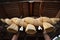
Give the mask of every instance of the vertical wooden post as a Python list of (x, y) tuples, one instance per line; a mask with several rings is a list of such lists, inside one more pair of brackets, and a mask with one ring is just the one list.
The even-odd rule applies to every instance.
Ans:
[(44, 5), (43, 0), (40, 2), (40, 10), (39, 11), (41, 17), (44, 10)]
[(29, 1), (29, 5), (30, 7), (29, 8), (30, 12), (29, 16), (32, 16), (34, 14), (32, 13), (33, 7), (33, 1)]
[(32, 3), (30, 3), (30, 15), (32, 15)]

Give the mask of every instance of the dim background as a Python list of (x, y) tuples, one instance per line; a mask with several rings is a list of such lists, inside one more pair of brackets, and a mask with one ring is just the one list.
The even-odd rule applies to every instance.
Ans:
[[(42, 16), (53, 17), (59, 17), (60, 19), (60, 1), (58, 0), (0, 0), (0, 18), (7, 18), (18, 17), (22, 17), (20, 16), (25, 17), (29, 17), (27, 16), (32, 17), (38, 17)], [(13, 34), (6, 31), (6, 28), (5, 30), (4, 26), (1, 22), (0, 25), (2, 25), (3, 27), (2, 28), (4, 29), (0, 29), (3, 31), (0, 31), (0, 40), (11, 40), (11, 38)], [(27, 40), (25, 38), (29, 38), (28, 37), (27, 35), (24, 39)], [(32, 40), (30, 39), (34, 40), (32, 38), (36, 38), (34, 37), (33, 37), (29, 39)], [(22, 39), (20, 40), (23, 40), (23, 35), (22, 34)], [(33, 1), (34, 2), (29, 2), (29, 1)], [(42, 39), (43, 40), (43, 37), (41, 37)], [(38, 39), (39, 38), (35, 39), (38, 40)], [(59, 32), (58, 31), (58, 33), (59, 33)], [(52, 35), (53, 35), (53, 34), (52, 33)]]

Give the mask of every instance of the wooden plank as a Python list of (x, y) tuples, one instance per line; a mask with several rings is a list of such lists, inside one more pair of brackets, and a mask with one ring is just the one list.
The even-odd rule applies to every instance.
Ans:
[(32, 0), (35, 2), (41, 2), (43, 0)]
[(34, 5), (33, 9), (33, 15), (39, 17), (37, 16), (41, 16), (39, 14), (40, 2), (34, 2), (34, 3), (33, 7)]
[(42, 2), (40, 2), (39, 14), (39, 16), (43, 16), (42, 15), (44, 11), (44, 3)]
[(17, 0), (8, 0), (11, 1), (19, 1)]
[(45, 9), (44, 7), (44, 13), (41, 15), (51, 17), (55, 17), (59, 9), (59, 8), (58, 4), (60, 3), (54, 2), (45, 2), (44, 5)]
[(9, 17), (5, 14), (5, 10), (4, 12), (2, 5), (0, 5), (0, 18), (4, 18)]
[(33, 3), (29, 3), (29, 9), (30, 13), (29, 11), (29, 16), (33, 16), (33, 12), (32, 14), (33, 10)]
[(6, 13), (7, 13), (9, 17), (19, 17), (20, 16), (19, 12), (20, 14), (19, 10), (18, 3), (13, 2), (13, 3), (4, 4), (4, 6), (3, 4), (5, 11), (6, 9)]
[(24, 2), (23, 5), (23, 11), (24, 17), (29, 16), (28, 13), (29, 15), (29, 7), (27, 2)]
[(20, 17), (23, 16), (24, 16), (23, 13), (23, 3), (21, 2), (18, 3), (19, 7)]
[(60, 1), (58, 0), (43, 0), (46, 1), (54, 1), (52, 2), (56, 1)]

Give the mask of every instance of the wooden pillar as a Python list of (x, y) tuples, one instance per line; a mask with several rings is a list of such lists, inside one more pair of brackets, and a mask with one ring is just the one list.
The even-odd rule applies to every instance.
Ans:
[(32, 16), (34, 14), (32, 13), (33, 7), (33, 1), (30, 1), (29, 4), (29, 9), (30, 13), (29, 16)]
[(43, 12), (44, 14), (44, 2), (42, 0), (40, 3), (40, 9), (39, 7), (40, 10), (39, 11), (41, 17)]

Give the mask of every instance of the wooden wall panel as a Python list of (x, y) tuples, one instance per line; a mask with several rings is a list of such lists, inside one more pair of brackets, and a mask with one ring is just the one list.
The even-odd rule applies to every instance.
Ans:
[(57, 15), (58, 11), (60, 6), (58, 6), (60, 3), (56, 2), (48, 2), (44, 3), (44, 13), (42, 14), (43, 16), (54, 17)]
[(33, 4), (33, 15), (36, 16), (41, 16), (39, 14), (40, 2), (37, 2)]
[(20, 17), (23, 16), (23, 3), (21, 2), (20, 1), (18, 5), (19, 7)]
[(3, 8), (1, 4), (0, 6), (0, 18), (3, 18), (8, 17), (5, 13), (4, 9)]
[(5, 10), (9, 17), (19, 17), (20, 15), (18, 4), (19, 3), (13, 3), (15, 2), (6, 4), (3, 5)]
[(27, 2), (25, 3), (23, 3), (23, 11), (24, 17), (29, 16), (29, 6)]
[[(7, 17), (19, 17), (24, 16), (22, 17), (30, 16), (34, 16), (39, 17), (41, 15), (42, 16), (55, 17), (58, 12), (60, 8), (60, 2), (42, 2), (42, 4), (41, 6), (41, 2), (35, 2), (31, 3), (27, 2), (14, 2), (10, 3), (5, 3), (7, 4), (3, 3), (2, 9), (0, 6), (1, 10), (0, 8), (1, 12), (0, 13), (2, 13), (1, 15), (5, 16), (3, 15), (7, 15)], [(1, 17), (2, 17), (3, 16), (1, 16)], [(4, 14), (3, 13), (4, 12)]]
[(60, 1), (60, 0), (43, 0), (46, 1)]
[(42, 14), (44, 11), (44, 5), (42, 1), (40, 4), (39, 11), (39, 15), (42, 16)]
[(33, 16), (33, 2), (31, 3), (29, 3), (29, 16)]

